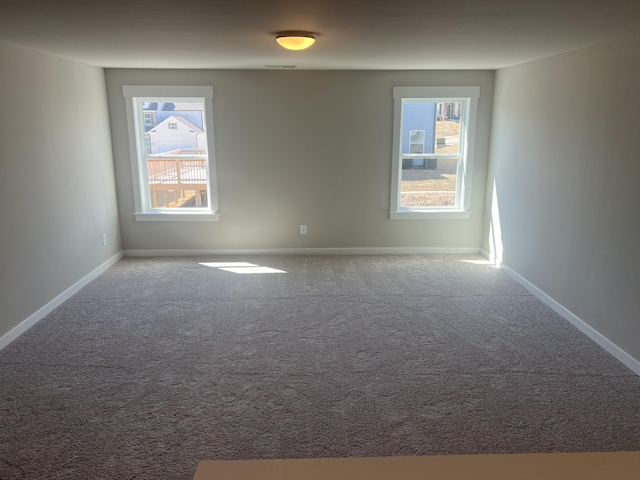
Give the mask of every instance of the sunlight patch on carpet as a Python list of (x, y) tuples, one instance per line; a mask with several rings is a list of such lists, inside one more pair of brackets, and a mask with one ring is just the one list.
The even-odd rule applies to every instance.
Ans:
[(288, 273), (285, 271), (265, 266), (261, 266), (246, 262), (201, 262), (200, 265), (206, 266), (233, 273), (240, 274), (257, 274), (280, 273)]
[(458, 260), (461, 262), (479, 265), (482, 265), (491, 267), (495, 268), (499, 268), (495, 263), (489, 260), (483, 259), (464, 259), (462, 260)]

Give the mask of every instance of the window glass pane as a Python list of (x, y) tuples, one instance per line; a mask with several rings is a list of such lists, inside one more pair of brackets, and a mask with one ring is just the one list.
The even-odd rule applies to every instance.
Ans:
[[(423, 99), (403, 99), (402, 104), (402, 130), (401, 153), (428, 153), (459, 154), (460, 130), (462, 111), (462, 102), (436, 102)], [(424, 146), (424, 150), (414, 151), (412, 145), (419, 144)]]
[(420, 157), (416, 155), (432, 153), (454, 155), (459, 155), (462, 102), (438, 101), (434, 99), (402, 99), (401, 157), (402, 161), (400, 207), (456, 207), (457, 174), (459, 157), (450, 158)]
[(455, 206), (458, 158), (426, 158), (404, 160), (402, 166), (400, 203), (402, 207), (440, 207)]
[[(177, 98), (170, 102), (163, 98), (156, 101), (140, 103), (145, 121), (144, 130), (147, 154), (146, 161), (146, 176), (148, 183), (150, 208), (208, 208), (207, 187), (207, 150), (204, 100), (184, 102)], [(150, 118), (155, 119), (151, 126), (146, 120)]]
[(435, 137), (436, 137), (435, 148), (435, 153), (452, 154), (459, 154), (460, 128), (462, 106), (462, 102), (438, 102), (436, 109), (436, 114)]

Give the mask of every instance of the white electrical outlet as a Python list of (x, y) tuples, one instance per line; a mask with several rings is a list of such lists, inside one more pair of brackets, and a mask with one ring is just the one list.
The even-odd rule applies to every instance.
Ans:
[(300, 225), (300, 234), (302, 235), (306, 235), (307, 233), (307, 225)]
[(107, 244), (107, 235), (106, 233), (102, 235), (102, 240), (103, 246), (106, 246)]

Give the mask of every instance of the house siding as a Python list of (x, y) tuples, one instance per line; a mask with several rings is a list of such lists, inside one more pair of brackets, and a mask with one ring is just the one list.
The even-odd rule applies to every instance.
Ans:
[(436, 103), (421, 103), (407, 102), (403, 104), (402, 127), (402, 148), (401, 153), (410, 153), (410, 145), (409, 136), (411, 130), (425, 130), (425, 141), (423, 153), (433, 153), (435, 138), (435, 123)]
[[(148, 132), (150, 142), (151, 154), (158, 154), (181, 149), (206, 149), (206, 138), (204, 132), (194, 132), (190, 127), (174, 116), (170, 116)], [(175, 123), (177, 128), (173, 129), (168, 128), (170, 123)], [(200, 123), (202, 123), (202, 116), (200, 111), (200, 118)]]

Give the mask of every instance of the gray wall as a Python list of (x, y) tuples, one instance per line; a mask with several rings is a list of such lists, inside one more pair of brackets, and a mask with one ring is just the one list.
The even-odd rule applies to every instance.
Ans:
[(504, 263), (568, 309), (635, 358), (640, 360), (640, 258), (635, 251), (640, 244), (640, 97), (640, 41), (628, 40), (578, 51), (500, 70), (496, 77), (487, 217), (482, 248), (488, 250), (501, 243), (490, 236), (490, 222), (501, 227)]
[[(363, 247), (416, 247), (477, 248), (481, 244), (494, 72), (276, 71), (220, 71), (128, 70), (108, 69), (106, 74), (113, 141), (123, 248), (127, 250), (164, 249), (239, 249)], [(221, 220), (215, 223), (163, 222), (136, 222), (133, 215), (134, 204), (125, 112), (122, 85), (212, 85), (214, 89), (214, 115)], [(392, 87), (397, 86), (434, 86), (438, 85), (481, 86), (473, 177), (472, 218), (468, 220), (389, 221), (393, 110)], [(298, 226), (308, 224), (309, 234), (301, 237)]]
[[(103, 70), (0, 43), (0, 234), (0, 337), (118, 252), (120, 247), (113, 168), (104, 77)], [(108, 246), (102, 246), (102, 233), (108, 234)]]

